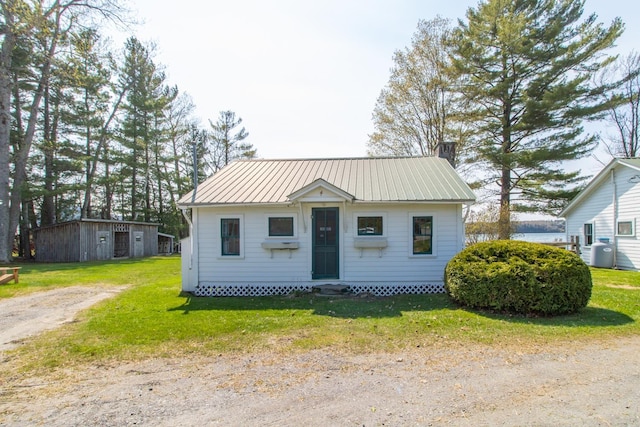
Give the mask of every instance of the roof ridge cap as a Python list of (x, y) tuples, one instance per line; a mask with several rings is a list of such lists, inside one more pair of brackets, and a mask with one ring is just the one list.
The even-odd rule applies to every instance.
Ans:
[(383, 160), (406, 159), (419, 159), (432, 158), (437, 159), (440, 157), (434, 156), (383, 156), (371, 157), (365, 156), (361, 157), (353, 156), (349, 156), (345, 157), (321, 157), (315, 158), (311, 157), (307, 158), (271, 158), (249, 159), (238, 159), (233, 162), (260, 162), (291, 161), (319, 161), (342, 160)]

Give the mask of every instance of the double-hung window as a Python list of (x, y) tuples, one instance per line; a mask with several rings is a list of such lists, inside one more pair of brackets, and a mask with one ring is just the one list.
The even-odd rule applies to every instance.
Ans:
[(222, 244), (221, 253), (224, 256), (240, 256), (240, 218), (221, 218), (221, 240)]
[(587, 246), (591, 246), (594, 242), (594, 225), (591, 223), (585, 223), (583, 227), (585, 244)]
[(433, 216), (413, 216), (413, 254), (416, 255), (433, 254)]

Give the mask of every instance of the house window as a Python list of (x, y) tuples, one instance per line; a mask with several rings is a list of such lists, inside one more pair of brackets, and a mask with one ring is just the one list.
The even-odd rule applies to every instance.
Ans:
[(364, 235), (379, 236), (383, 235), (383, 220), (382, 216), (366, 216), (362, 217), (358, 217), (357, 220), (358, 231), (358, 235)]
[(432, 254), (433, 221), (433, 217), (429, 216), (415, 216), (413, 219), (413, 254)]
[(618, 221), (617, 226), (617, 235), (622, 236), (634, 236), (633, 221)]
[(223, 256), (240, 256), (240, 218), (221, 218), (221, 230), (222, 252)]
[(269, 217), (268, 222), (269, 236), (279, 237), (286, 236), (294, 236), (294, 224), (293, 217)]
[(584, 234), (585, 244), (586, 246), (590, 246), (593, 244), (594, 240), (594, 229), (593, 224), (589, 223), (585, 224), (584, 225)]

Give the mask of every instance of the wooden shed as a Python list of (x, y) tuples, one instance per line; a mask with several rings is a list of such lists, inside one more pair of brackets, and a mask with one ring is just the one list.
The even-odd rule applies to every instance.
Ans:
[(158, 254), (162, 254), (167, 255), (173, 254), (175, 249), (174, 246), (174, 242), (175, 236), (164, 233), (158, 232)]
[(44, 227), (34, 230), (34, 239), (36, 251), (36, 261), (43, 262), (76, 262), (122, 258), (154, 256), (158, 254), (158, 228), (159, 224), (138, 222), (94, 219), (80, 219)]

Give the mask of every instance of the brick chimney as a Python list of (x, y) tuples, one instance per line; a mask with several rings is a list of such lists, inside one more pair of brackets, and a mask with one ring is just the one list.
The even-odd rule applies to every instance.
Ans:
[(455, 147), (455, 142), (441, 142), (437, 144), (437, 148), (438, 157), (443, 158), (448, 160), (451, 165), (455, 168), (456, 166), (455, 162), (456, 158)]

